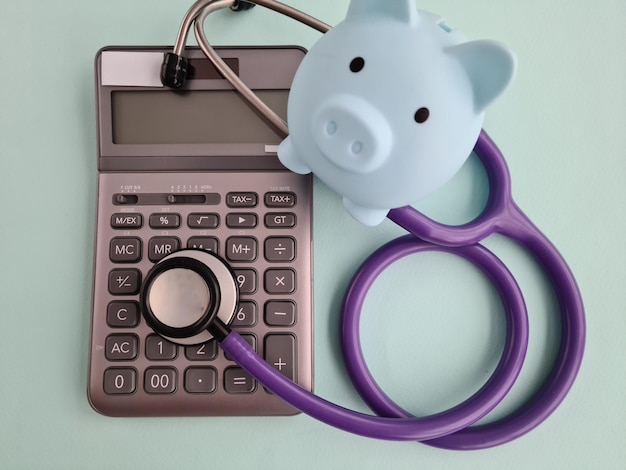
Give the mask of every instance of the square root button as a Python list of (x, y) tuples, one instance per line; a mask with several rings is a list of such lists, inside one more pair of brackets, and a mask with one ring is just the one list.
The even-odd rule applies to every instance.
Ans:
[(290, 294), (296, 291), (296, 274), (294, 270), (288, 269), (269, 269), (265, 272), (264, 283), (266, 292), (270, 294)]

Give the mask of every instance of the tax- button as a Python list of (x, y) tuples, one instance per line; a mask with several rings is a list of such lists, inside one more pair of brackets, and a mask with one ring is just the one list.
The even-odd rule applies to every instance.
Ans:
[(245, 208), (256, 207), (258, 204), (258, 195), (253, 192), (232, 192), (228, 193), (226, 199), (228, 207), (235, 208)]

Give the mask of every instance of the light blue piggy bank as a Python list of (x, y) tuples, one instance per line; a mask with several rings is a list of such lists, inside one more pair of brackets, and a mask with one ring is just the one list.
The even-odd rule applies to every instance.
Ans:
[(440, 188), (458, 171), (470, 154), (481, 129), (485, 110), (506, 88), (514, 75), (515, 59), (511, 52), (494, 41), (467, 41), (459, 32), (450, 30), (439, 17), (417, 10), (413, 0), (352, 0), (345, 20), (322, 37), (311, 49), (302, 62), (293, 82), (288, 105), (289, 137), (281, 143), (277, 154), (284, 166), (297, 173), (313, 173), (344, 198), (344, 206), (354, 218), (367, 225), (379, 225), (390, 209), (411, 204)]

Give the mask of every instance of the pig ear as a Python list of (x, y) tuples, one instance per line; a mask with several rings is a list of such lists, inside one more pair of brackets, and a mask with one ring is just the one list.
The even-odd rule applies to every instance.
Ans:
[(514, 77), (516, 66), (516, 59), (513, 53), (497, 42), (485, 40), (468, 42), (447, 48), (446, 52), (457, 59), (461, 64), (469, 76), (473, 88), (475, 109), (477, 113), (483, 112), (489, 105), (495, 101), (508, 86)]
[(416, 24), (418, 15), (414, 0), (351, 0), (347, 14), (346, 19), (351, 20), (361, 20), (373, 16), (385, 17), (405, 22), (412, 25)]

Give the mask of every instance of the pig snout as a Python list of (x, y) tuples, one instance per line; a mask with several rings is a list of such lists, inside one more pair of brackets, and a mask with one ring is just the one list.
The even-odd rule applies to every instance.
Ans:
[(360, 97), (346, 94), (332, 96), (320, 104), (314, 112), (312, 122), (313, 139), (323, 155), (334, 164), (348, 171), (356, 173), (366, 173), (371, 172), (381, 166), (390, 157), (392, 145), (392, 133), (390, 125), (383, 114), (367, 101)]

